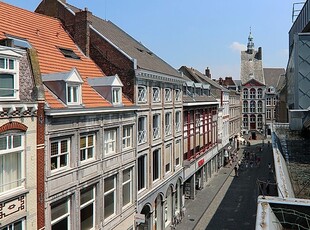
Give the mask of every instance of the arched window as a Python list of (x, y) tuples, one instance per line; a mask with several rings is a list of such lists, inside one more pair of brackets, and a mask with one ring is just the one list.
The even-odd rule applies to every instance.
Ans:
[(246, 113), (248, 112), (248, 101), (243, 101), (243, 112)]
[(262, 90), (260, 87), (257, 91), (257, 98), (261, 99), (262, 97)]
[(255, 101), (251, 101), (250, 104), (250, 111), (251, 113), (255, 113), (256, 102)]
[(248, 89), (244, 88), (246, 89), (243, 89), (243, 98), (246, 99), (248, 98)]
[(250, 91), (250, 99), (254, 99), (256, 95), (256, 90), (253, 88), (251, 88)]
[(259, 106), (257, 106), (258, 112), (258, 113), (262, 113), (263, 111), (263, 105), (262, 101), (258, 101), (257, 105)]
[(243, 128), (246, 129), (248, 128), (248, 115), (244, 115), (243, 118)]

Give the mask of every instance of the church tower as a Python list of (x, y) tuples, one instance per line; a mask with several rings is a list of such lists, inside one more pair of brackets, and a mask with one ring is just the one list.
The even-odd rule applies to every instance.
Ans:
[(254, 45), (254, 39), (252, 34), (251, 29), (248, 37), (247, 50), (241, 52), (241, 68), (240, 77), (242, 85), (241, 84), (242, 106), (242, 134), (248, 134), (249, 139), (259, 139), (264, 137), (265, 133), (265, 121), (266, 123), (265, 114), (265, 92), (266, 88), (265, 84), (263, 68), (262, 59), (262, 48), (260, 47), (256, 51)]

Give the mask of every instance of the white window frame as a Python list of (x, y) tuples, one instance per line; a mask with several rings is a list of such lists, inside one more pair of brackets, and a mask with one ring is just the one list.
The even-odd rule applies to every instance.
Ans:
[(256, 102), (254, 101), (250, 101), (250, 113), (255, 113), (256, 111)]
[(147, 102), (147, 90), (146, 86), (140, 85), (138, 87), (138, 102), (143, 103)]
[(104, 218), (107, 219), (105, 218), (110, 218), (116, 214), (116, 198), (117, 200), (116, 193), (116, 175), (115, 175), (108, 177), (104, 179), (104, 181), (108, 179), (113, 179), (113, 188), (110, 189), (106, 191), (105, 188), (105, 184), (104, 187), (104, 199), (105, 201), (105, 197), (110, 194), (113, 193), (114, 201), (113, 205), (114, 205), (113, 209), (113, 213), (108, 216), (106, 216), (105, 207), (105, 203), (104, 206)]
[[(50, 148), (50, 157), (51, 167), (50, 167), (52, 172), (62, 169), (68, 168), (70, 164), (70, 139), (68, 138), (64, 138), (66, 139), (53, 140), (51, 141)], [(52, 144), (55, 144), (53, 143), (57, 143), (58, 149), (58, 153), (54, 155), (52, 155)], [(67, 151), (62, 153), (61, 150), (61, 143), (64, 141), (66, 141), (67, 145)], [(61, 157), (65, 155), (66, 156), (66, 160), (67, 164), (62, 166), (61, 165)], [(57, 158), (57, 165), (59, 165), (59, 167), (57, 167), (53, 168), (52, 158)]]
[[(147, 116), (140, 116), (138, 119), (138, 144), (141, 144), (147, 142)], [(143, 127), (139, 127), (139, 126), (141, 123)], [(140, 120), (141, 118), (142, 122), (140, 123), (139, 119)]]
[(271, 98), (267, 97), (269, 98), (266, 98), (266, 105), (269, 106), (271, 105)]
[[(160, 149), (155, 149), (152, 153), (152, 178), (153, 182), (158, 181), (161, 177), (161, 149), (159, 148)], [(156, 178), (155, 177), (155, 167), (156, 165), (158, 174)], [(155, 161), (155, 155), (156, 153), (158, 162), (156, 164)]]
[[(18, 172), (16, 176), (17, 177), (15, 181), (11, 181), (7, 182), (4, 178), (8, 179), (9, 175), (11, 177), (15, 176), (10, 173), (11, 172), (7, 173), (3, 166), (0, 167), (1, 173), (0, 184), (2, 185), (0, 188), (0, 194), (5, 193), (12, 190), (17, 189), (24, 186), (25, 178), (25, 160), (24, 151), (25, 153), (24, 144), (24, 138), (25, 138), (23, 133), (10, 133), (7, 135), (1, 135), (0, 138), (2, 139), (6, 139), (6, 142), (4, 148), (5, 149), (1, 149), (0, 152), (1, 163), (6, 166), (7, 165), (5, 161), (9, 160), (13, 157), (12, 154), (14, 154), (18, 155), (16, 160), (19, 161), (19, 165), (15, 167), (20, 167)], [(20, 142), (19, 146), (14, 147), (14, 137), (18, 137), (16, 136), (20, 136)], [(10, 187), (15, 184), (16, 182), (16, 187)], [(10, 188), (4, 189), (9, 186)], [(16, 162), (12, 162), (10, 163), (14, 163)]]
[(248, 101), (244, 101), (243, 104), (243, 112), (246, 113), (248, 112)]
[(181, 111), (176, 111), (175, 116), (175, 128), (176, 132), (180, 132), (181, 130)]
[[(1, 88), (1, 84), (0, 87), (0, 93), (2, 90), (9, 91), (13, 91), (13, 92), (12, 96), (0, 96), (0, 99), (5, 101), (8, 100), (19, 100), (19, 62), (16, 58), (4, 56), (0, 56), (0, 59), (3, 59), (4, 64), (4, 68), (0, 68), (0, 79), (2, 74), (11, 75), (13, 79), (13, 88)], [(10, 61), (13, 61), (13, 68), (10, 68)]]
[(160, 94), (160, 88), (158, 87), (153, 87), (152, 90), (152, 101), (154, 102), (158, 102), (162, 101), (159, 99), (161, 99)]
[[(80, 161), (85, 161), (89, 160), (94, 159), (95, 155), (95, 145), (96, 147), (95, 138), (95, 134), (91, 133), (87, 134), (84, 134), (80, 135)], [(85, 138), (85, 146), (83, 147), (81, 147), (81, 138)], [(89, 138), (92, 137), (93, 141), (92, 145), (89, 145)], [(93, 155), (89, 156), (89, 153), (92, 148), (92, 154)], [(83, 160), (82, 158), (82, 154), (85, 154), (85, 158)], [(84, 151), (84, 153), (81, 152)]]
[(123, 126), (122, 144), (122, 148), (125, 149), (132, 148), (133, 144), (133, 137), (132, 139), (133, 133), (133, 126), (131, 125), (125, 125), (127, 126)]
[[(132, 204), (133, 199), (132, 196), (133, 193), (132, 184), (133, 186), (132, 181), (132, 168), (128, 168), (124, 170), (123, 171), (123, 178), (122, 187), (123, 197), (122, 201), (123, 207), (125, 207), (131, 204)], [(129, 184), (129, 199), (130, 198), (128, 203), (124, 204), (124, 193), (127, 193), (128, 191), (125, 191), (124, 187)], [(129, 170), (130, 177), (125, 182), (124, 179), (124, 173), (128, 170)]]
[(122, 89), (119, 87), (114, 87), (116, 88), (112, 88), (112, 104), (117, 105), (121, 104), (122, 102), (122, 94), (121, 96)]
[(175, 101), (181, 101), (181, 95), (182, 97), (181, 89), (177, 88), (176, 90), (175, 88)]
[(104, 130), (104, 153), (107, 155), (109, 155), (117, 152), (117, 128), (109, 128)]
[[(159, 113), (155, 113), (157, 114), (153, 114), (153, 140), (160, 138), (161, 137), (160, 133), (161, 135), (160, 129), (161, 123), (161, 119), (160, 119), (161, 117)], [(157, 123), (157, 126), (155, 126), (155, 123)], [(156, 122), (154, 120), (155, 118)]]
[[(147, 179), (147, 160), (146, 162), (147, 156), (145, 155), (141, 155), (143, 156), (138, 157), (138, 179), (137, 183), (138, 187), (138, 192), (142, 191), (142, 190), (146, 189)], [(140, 159), (142, 159), (141, 161), (144, 161), (142, 162), (143, 164), (143, 172), (140, 172), (139, 168), (140, 164), (139, 161), (140, 163)], [(139, 187), (139, 184), (140, 180), (143, 182), (143, 186)], [(143, 180), (140, 179), (140, 178), (141, 176)]]
[[(93, 205), (93, 221), (92, 226), (94, 226), (90, 229), (95, 229), (95, 221), (96, 211), (95, 192), (95, 186), (91, 186), (93, 187), (88, 191), (91, 191), (93, 195), (92, 199), (89, 200), (83, 204), (81, 204), (81, 198), (80, 201), (80, 214), (82, 210), (83, 209), (91, 204)], [(80, 193), (80, 198), (81, 196), (83, 190), (81, 190)], [(80, 219), (80, 227), (81, 225), (81, 217)], [(89, 188), (84, 188), (87, 189)]]
[(244, 99), (248, 99), (248, 96), (249, 92), (248, 91), (250, 90), (246, 89), (243, 89), (243, 97)]
[(172, 134), (172, 126), (171, 128), (172, 124), (172, 113), (170, 112), (166, 112), (165, 115), (165, 136), (168, 136)]
[(66, 99), (67, 97), (67, 104), (70, 105), (80, 105), (81, 99), (81, 86), (80, 84), (76, 84), (68, 82), (66, 87), (67, 91)]
[(258, 113), (262, 113), (263, 111), (263, 102), (262, 101), (258, 101), (257, 104), (257, 111)]
[(266, 119), (271, 119), (271, 109), (267, 109), (266, 112)]
[(257, 91), (257, 98), (259, 99), (263, 98), (262, 97), (263, 92), (261, 88), (260, 87)]
[[(68, 218), (68, 224), (67, 228), (70, 229), (70, 221), (71, 223), (70, 214), (70, 199), (68, 198), (64, 200), (66, 204), (68, 211), (68, 212), (59, 217), (54, 220), (53, 221), (51, 216), (51, 230), (53, 226), (53, 225), (58, 223), (63, 220), (63, 219)], [(51, 203), (50, 207), (51, 211), (51, 215), (52, 213), (52, 205), (55, 203), (62, 201), (64, 199), (60, 199), (62, 200), (59, 200), (55, 202)]]
[(171, 102), (172, 100), (172, 94), (171, 96), (172, 92), (171, 94), (172, 89), (170, 88), (165, 88), (165, 102)]
[(252, 88), (248, 91), (250, 91), (250, 99), (255, 99), (256, 95), (256, 90)]

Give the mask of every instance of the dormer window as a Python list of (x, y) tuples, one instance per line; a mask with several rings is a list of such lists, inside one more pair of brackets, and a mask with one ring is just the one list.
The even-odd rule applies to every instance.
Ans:
[(1, 48), (0, 53), (4, 56), (0, 56), (0, 99), (3, 100), (18, 100), (19, 98), (19, 63), (17, 58), (21, 57), (21, 55), (11, 50), (2, 50)]
[(44, 74), (42, 75), (42, 79), (45, 85), (56, 95), (67, 105), (70, 106), (74, 106), (81, 105), (82, 103), (82, 87), (83, 81), (77, 69), (73, 68), (71, 71), (67, 72), (56, 73)]
[(120, 104), (121, 102), (121, 88), (112, 88), (112, 103), (115, 104)]
[(69, 105), (80, 104), (80, 86), (78, 85), (72, 85), (69, 83), (67, 83), (67, 104)]

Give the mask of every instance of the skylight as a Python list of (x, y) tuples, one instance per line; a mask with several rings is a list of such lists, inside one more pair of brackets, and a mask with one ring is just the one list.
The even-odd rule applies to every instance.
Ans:
[(80, 59), (80, 58), (72, 49), (64, 48), (60, 48), (59, 46), (59, 49), (64, 56), (68, 58), (76, 59)]

